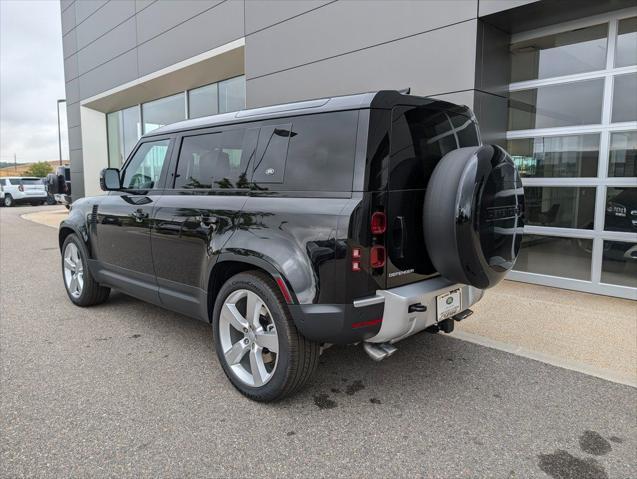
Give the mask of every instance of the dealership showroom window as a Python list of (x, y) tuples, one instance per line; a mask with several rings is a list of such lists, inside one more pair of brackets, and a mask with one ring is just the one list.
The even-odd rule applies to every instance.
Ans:
[(521, 172), (526, 198), (526, 224), (523, 248), (511, 278), (554, 286), (631, 297), (631, 288), (637, 287), (637, 174), (637, 17), (623, 17), (618, 15), (588, 19), (568, 26), (560, 25), (513, 35), (511, 47), (511, 71), (507, 147)]

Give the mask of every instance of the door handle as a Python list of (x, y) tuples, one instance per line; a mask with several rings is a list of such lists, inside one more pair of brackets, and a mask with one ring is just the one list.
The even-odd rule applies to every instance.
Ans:
[(141, 209), (134, 210), (131, 214), (135, 220), (135, 221), (140, 223), (144, 221), (144, 220), (148, 218), (149, 214), (145, 212)]

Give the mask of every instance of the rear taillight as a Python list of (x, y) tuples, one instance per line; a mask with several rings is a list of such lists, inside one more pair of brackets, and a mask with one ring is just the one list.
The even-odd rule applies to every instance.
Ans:
[(23, 185), (19, 185), (18, 188), (18, 189), (20, 192), (24, 192), (24, 187)]
[(380, 234), (384, 234), (386, 230), (386, 216), (384, 212), (374, 212), (371, 217), (371, 233), (375, 235)]
[(381, 268), (385, 266), (386, 258), (386, 251), (384, 246), (376, 245), (371, 247), (370, 254), (370, 264), (372, 268)]

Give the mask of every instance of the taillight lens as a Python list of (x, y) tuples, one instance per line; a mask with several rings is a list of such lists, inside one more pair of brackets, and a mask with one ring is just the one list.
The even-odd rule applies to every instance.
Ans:
[(386, 230), (386, 216), (384, 212), (373, 212), (371, 219), (371, 232), (375, 235), (380, 234), (384, 234)]
[(386, 251), (384, 246), (376, 245), (371, 248), (370, 253), (370, 263), (372, 268), (380, 268), (384, 267), (386, 260)]

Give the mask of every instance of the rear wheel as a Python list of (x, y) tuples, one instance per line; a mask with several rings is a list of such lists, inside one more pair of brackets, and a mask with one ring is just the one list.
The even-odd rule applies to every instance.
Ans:
[(7, 207), (11, 207), (14, 206), (15, 203), (11, 195), (9, 194), (5, 194), (3, 205)]
[(62, 270), (64, 283), (69, 299), (75, 304), (79, 306), (90, 306), (102, 303), (107, 299), (110, 293), (110, 288), (102, 286), (94, 280), (87, 266), (88, 253), (85, 244), (74, 234), (69, 234), (65, 240), (62, 249)]
[(217, 296), (212, 321), (216, 353), (227, 377), (239, 391), (250, 399), (266, 402), (278, 400), (295, 392), (303, 386), (317, 367), (320, 348), (318, 344), (304, 338), (297, 330), (280, 293), (268, 275), (257, 271), (237, 274), (226, 282)]

